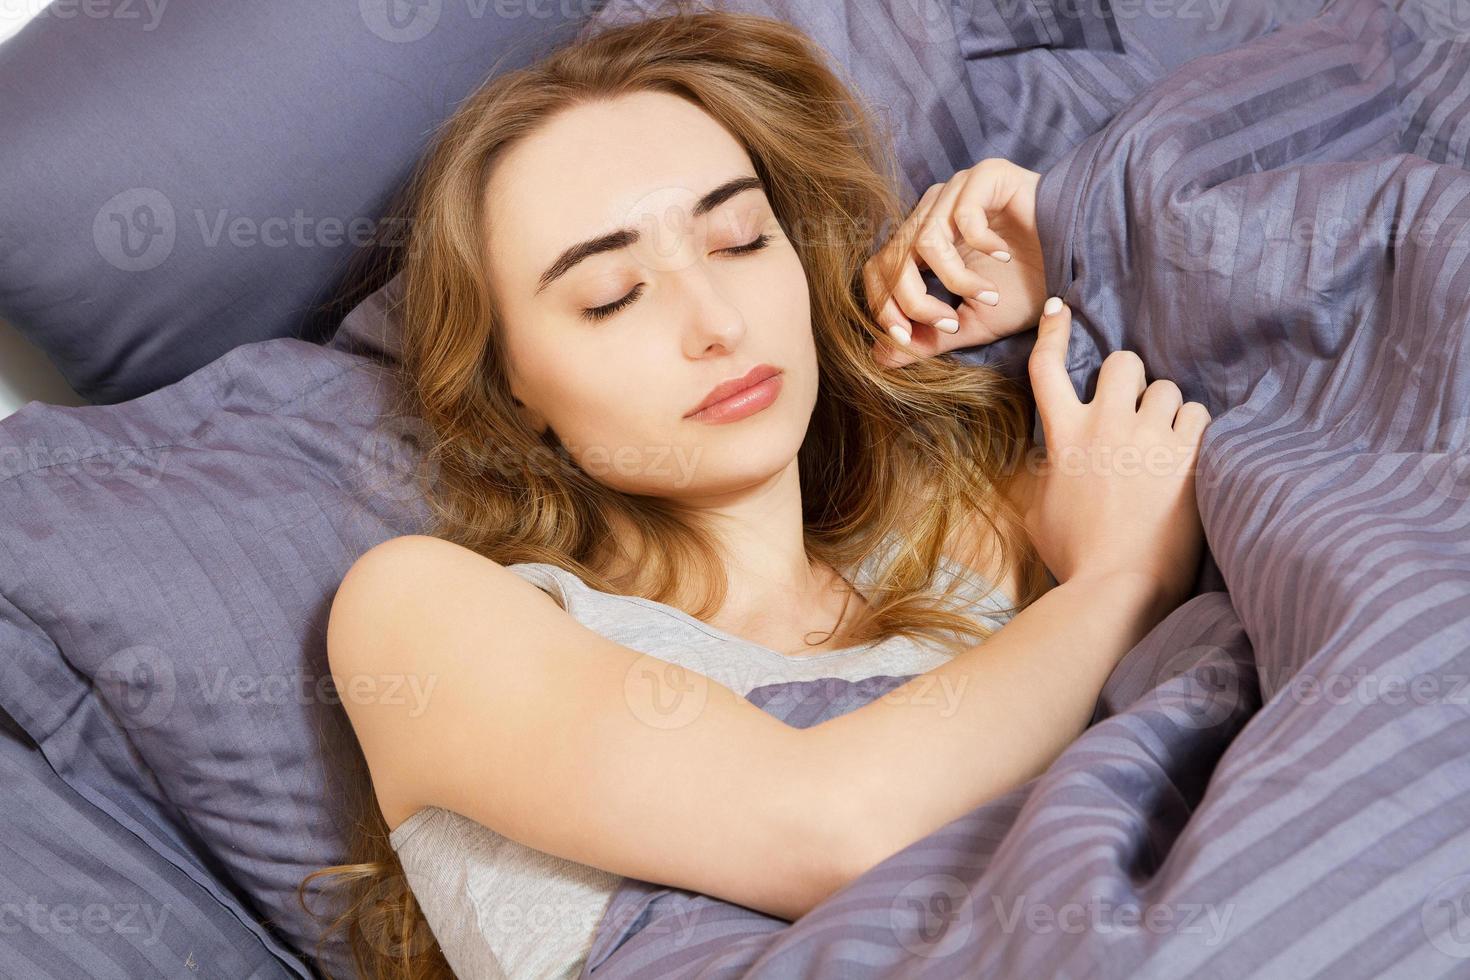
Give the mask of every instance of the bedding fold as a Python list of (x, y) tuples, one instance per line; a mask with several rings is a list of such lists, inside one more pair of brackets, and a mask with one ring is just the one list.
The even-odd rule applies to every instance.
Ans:
[(1316, 17), (1188, 62), (1145, 90), (1042, 175), (1038, 204), (1049, 288), (1075, 311), (1069, 369), (1082, 397), (1090, 399), (1102, 358), (1120, 347), (1139, 352), (1151, 378), (1169, 377), (1214, 413), (1200, 456), (1196, 490), (1210, 550), (1224, 583), (1185, 602), (1126, 655), (1107, 682), (1093, 723), (1044, 774), (893, 855), (793, 924), (704, 896), (630, 880), (613, 898), (583, 976), (864, 976), (1425, 977), (1470, 972), (1463, 911), (1470, 905), (1470, 358), (1465, 339), (1470, 320), (1470, 22), (1451, 5), (1334, 0)]

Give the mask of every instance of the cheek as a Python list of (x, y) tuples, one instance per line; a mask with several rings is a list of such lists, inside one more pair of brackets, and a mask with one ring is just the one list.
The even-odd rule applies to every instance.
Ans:
[(655, 476), (643, 457), (691, 438), (680, 418), (682, 410), (667, 383), (667, 373), (655, 370), (656, 362), (650, 357), (632, 357), (605, 351), (587, 350), (564, 355), (544, 393), (544, 414), (563, 445), (583, 469), (600, 480), (631, 492), (649, 486), (644, 476)]
[(791, 244), (783, 239), (772, 247), (771, 259), (759, 271), (762, 293), (770, 303), (778, 305), (789, 312), (809, 305), (809, 287), (804, 267), (799, 256)]

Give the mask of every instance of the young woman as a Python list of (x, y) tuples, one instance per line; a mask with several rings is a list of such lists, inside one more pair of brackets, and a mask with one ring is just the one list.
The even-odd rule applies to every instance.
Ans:
[[(1092, 403), (1080, 403), (1065, 370), (1070, 314), (1058, 299), (1042, 303), (1033, 173), (990, 159), (931, 189), (905, 217), (890, 144), (807, 38), (780, 21), (715, 13), (687, 13), (612, 29), (493, 81), (459, 107), (414, 175), (401, 307), (403, 408), (429, 432), (422, 485), (435, 517), (432, 533), (391, 538), (363, 555), (344, 577), (328, 622), (330, 664), (364, 755), (367, 796), (353, 836), (353, 864), (323, 870), (348, 882), (345, 924), (362, 976), (574, 976), (621, 875), (687, 888), (792, 920), (895, 851), (1041, 772), (1085, 726), (1114, 663), (1189, 592), (1202, 544), (1191, 473), (1208, 413), (1124, 351), (1107, 358)], [(802, 679), (921, 674), (879, 699), (806, 729), (784, 724), (743, 697), (760, 686)], [(1046, 465), (1035, 465), (1028, 394), (996, 373), (929, 355), (1025, 329), (1041, 319), (1029, 374), (1046, 441)], [(426, 706), (353, 699), (353, 677), (414, 674), (429, 693)], [(956, 310), (924, 291), (923, 266), (967, 300)], [(1143, 465), (1109, 465), (1121, 448), (1139, 452)]]

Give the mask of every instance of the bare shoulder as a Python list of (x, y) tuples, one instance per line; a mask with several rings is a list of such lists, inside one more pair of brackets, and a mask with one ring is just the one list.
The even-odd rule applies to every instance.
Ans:
[(357, 558), (344, 576), (342, 585), (345, 589), (358, 580), (367, 579), (378, 585), (385, 578), (407, 578), (406, 573), (434, 572), (454, 567), (462, 567), (468, 564), (482, 564), (488, 567), (503, 568), (494, 560), (448, 540), (424, 534), (406, 534), (389, 538), (370, 548)]
[(494, 602), (508, 596), (507, 612), (529, 602), (532, 609), (561, 609), (546, 593), (492, 559), (456, 543), (428, 535), (410, 534), (390, 538), (367, 550), (348, 568), (335, 594), (328, 619), (327, 636), (329, 662), (361, 666), (384, 658), (400, 664), (409, 652), (404, 646), (383, 641), (406, 639), (405, 631), (419, 628), (425, 615), (443, 611), (458, 601)]
[[(495, 561), (459, 544), (427, 535), (410, 534), (387, 539), (362, 554), (346, 572), (332, 602), (327, 623), (327, 656), (334, 683), (367, 760), (378, 801), (391, 830), (420, 807), (411, 776), (424, 766), (414, 747), (424, 745), (423, 730), (442, 718), (425, 709), (434, 688), (471, 663), (472, 634), (487, 632), (470, 620), (497, 623), (496, 635), (523, 635), (546, 617), (568, 615), (545, 592)], [(485, 645), (495, 642), (493, 636), (482, 636)]]
[(543, 591), (492, 559), (451, 541), (423, 534), (406, 534), (387, 539), (362, 553), (347, 570), (334, 598), (328, 630), (329, 652), (334, 625), (347, 629), (368, 620), (381, 627), (380, 616), (394, 611), (403, 612), (411, 602), (444, 595), (444, 589), (483, 596), (486, 587), (496, 594), (508, 592), (519, 597), (539, 596), (553, 607), (560, 609)]

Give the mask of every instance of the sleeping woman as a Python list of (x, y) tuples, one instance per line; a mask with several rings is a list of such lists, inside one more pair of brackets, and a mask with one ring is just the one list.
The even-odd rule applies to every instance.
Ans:
[[(351, 826), (353, 862), (314, 872), (342, 879), (342, 928), (363, 977), (575, 977), (611, 895), (625, 875), (709, 895), (792, 921), (898, 850), (1040, 773), (1090, 722), (1102, 685), (1121, 656), (1190, 593), (1203, 543), (1192, 472), (1209, 413), (1124, 351), (1106, 358), (1092, 402), (1080, 401), (1066, 371), (1070, 311), (1045, 292), (1034, 214), (1037, 173), (986, 159), (901, 207), (892, 146), (807, 37), (781, 21), (722, 13), (682, 13), (607, 30), (489, 82), (456, 110), (413, 175), (402, 273), (401, 408), (427, 434), (421, 483), (432, 526), (372, 547), (347, 571), (331, 608), (327, 639), (331, 670), (360, 745), (365, 804)], [(768, 684), (912, 676), (880, 697), (804, 728), (780, 720), (745, 697)], [(933, 355), (1038, 327), (1027, 388), (992, 370)], [(416, 677), (427, 704), (353, 698), (360, 676)], [(926, 293), (920, 269), (929, 269), (962, 301), (954, 306)], [(1032, 444), (1034, 403), (1045, 447)]]

